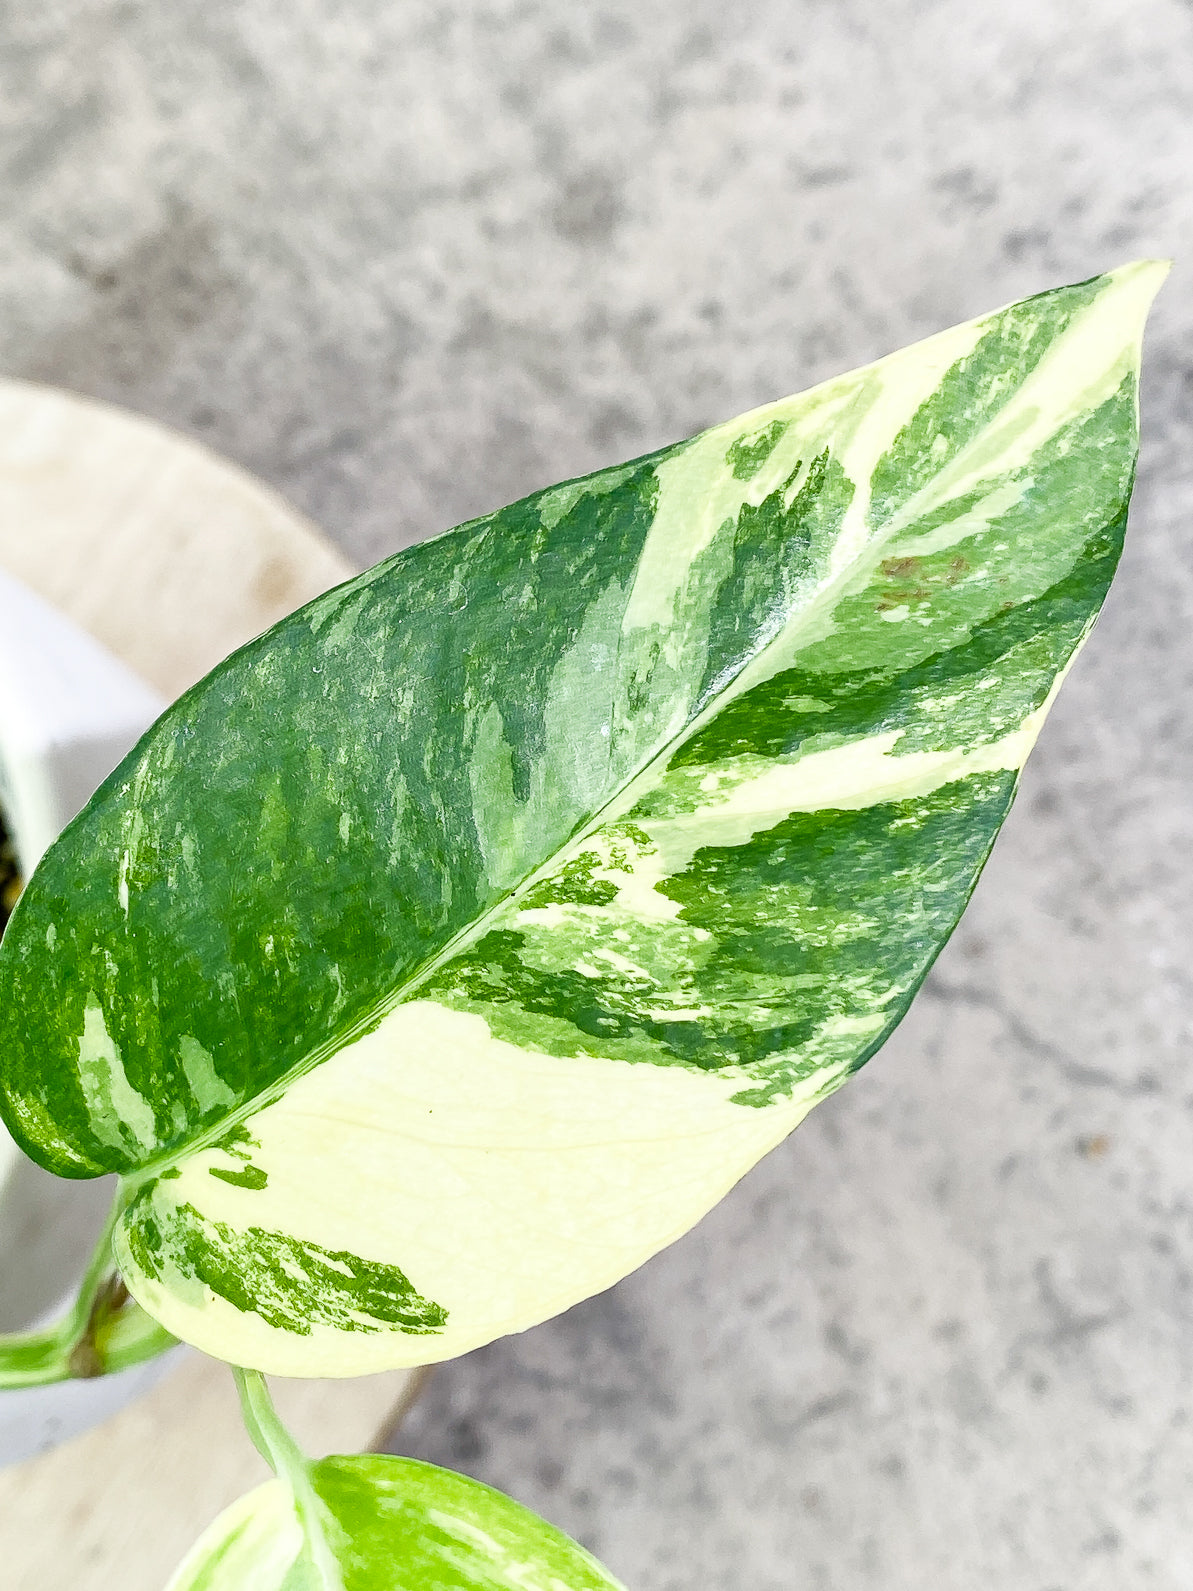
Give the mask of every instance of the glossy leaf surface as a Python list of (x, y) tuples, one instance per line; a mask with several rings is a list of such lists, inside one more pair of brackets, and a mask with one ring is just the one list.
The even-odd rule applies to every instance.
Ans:
[(281, 1480), (270, 1481), (231, 1506), (202, 1537), (170, 1583), (169, 1591), (416, 1591), (620, 1591), (619, 1584), (569, 1538), (514, 1501), (466, 1477), (417, 1461), (381, 1455), (326, 1459), (311, 1466), (309, 1474), (324, 1513), (325, 1564), (340, 1576), (340, 1585), (329, 1585), (327, 1569), (311, 1559), (289, 1489)]
[(123, 1171), (131, 1192), (116, 1251), (134, 1295), (174, 1333), (232, 1361), (289, 1374), (342, 1374), (444, 1358), (540, 1320), (616, 1280), (689, 1227), (766, 1151), (876, 1050), (901, 1016), (972, 892), (1059, 678), (1096, 616), (1119, 554), (1136, 454), (1139, 334), (1164, 267), (1146, 263), (1017, 304), (640, 461), (544, 492), (402, 554), (311, 604), (233, 657), (173, 707), (45, 858), (0, 947), (0, 1080), (5, 1118), (35, 1158), (70, 1176)]

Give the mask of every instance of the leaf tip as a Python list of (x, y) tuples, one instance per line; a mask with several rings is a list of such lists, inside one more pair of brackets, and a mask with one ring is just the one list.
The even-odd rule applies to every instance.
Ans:
[(1172, 267), (1173, 261), (1169, 258), (1145, 258), (1130, 262), (1107, 273), (1106, 281), (1119, 290), (1127, 292), (1139, 315), (1141, 326), (1155, 297), (1164, 283)]

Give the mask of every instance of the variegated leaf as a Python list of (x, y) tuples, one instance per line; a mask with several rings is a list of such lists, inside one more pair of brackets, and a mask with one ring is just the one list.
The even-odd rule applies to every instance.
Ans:
[(622, 1591), (617, 1582), (579, 1546), (527, 1509), (476, 1481), (425, 1463), (382, 1455), (323, 1459), (309, 1468), (310, 1480), (324, 1516), (319, 1560), (310, 1552), (291, 1493), (282, 1480), (270, 1481), (228, 1508), (204, 1534), (170, 1582), (169, 1591), (397, 1591), (398, 1587), (439, 1591)]
[(5, 1118), (35, 1158), (68, 1175), (123, 1172), (129, 1200), (116, 1245), (130, 1288), (170, 1330), (222, 1357), (286, 1374), (343, 1374), (444, 1358), (539, 1320), (617, 1279), (688, 1228), (767, 1150), (877, 1049), (904, 1011), (972, 891), (1058, 681), (1095, 618), (1118, 557), (1136, 455), (1138, 339), (1163, 267), (1144, 263), (1020, 303), (645, 459), (558, 487), (401, 554), (301, 610), (224, 664), (172, 708), (42, 862), (0, 946), (0, 1080)]

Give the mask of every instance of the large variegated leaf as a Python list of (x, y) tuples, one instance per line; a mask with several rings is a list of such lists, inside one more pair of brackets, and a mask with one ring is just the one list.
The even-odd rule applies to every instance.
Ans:
[(233, 657), (173, 707), (41, 863), (0, 948), (0, 1080), (5, 1118), (33, 1156), (67, 1175), (123, 1172), (129, 1197), (116, 1248), (134, 1295), (174, 1333), (228, 1359), (289, 1374), (340, 1374), (447, 1357), (534, 1322), (611, 1283), (682, 1232), (887, 1037), (965, 906), (1060, 676), (1095, 618), (1117, 559), (1134, 469), (1139, 333), (1164, 267), (1146, 263), (1029, 300), (640, 461), (553, 489), (400, 555), (306, 607)]
[(171, 1581), (168, 1591), (433, 1591), (621, 1591), (618, 1583), (575, 1543), (527, 1509), (476, 1481), (414, 1460), (372, 1455), (324, 1460), (310, 1466), (309, 1477), (323, 1514), (319, 1555), (311, 1551), (289, 1488), (280, 1479), (268, 1482), (227, 1509), (204, 1534)]

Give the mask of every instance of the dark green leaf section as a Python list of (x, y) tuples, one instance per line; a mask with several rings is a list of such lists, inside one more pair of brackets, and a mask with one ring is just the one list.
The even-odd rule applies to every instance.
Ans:
[(793, 472), (790, 478), (756, 505), (746, 504), (736, 519), (729, 542), (729, 575), (720, 584), (711, 605), (707, 659), (698, 699), (701, 704), (715, 698), (735, 660), (749, 651), (758, 627), (758, 614), (781, 613), (794, 608), (814, 579), (822, 575), (823, 549), (829, 547), (856, 490), (826, 449)]
[[(0, 1074), (6, 1120), (30, 1154), (66, 1176), (133, 1170), (188, 1142), (366, 1020), (392, 990), (492, 906), (614, 795), (662, 735), (697, 712), (699, 679), (671, 664), (660, 636), (623, 646), (622, 617), (657, 497), (657, 469), (682, 448), (537, 496), (397, 557), (291, 616), (188, 693), (167, 714), (49, 853), (3, 944)], [(756, 647), (774, 612), (821, 563), (852, 488), (820, 460), (788, 517), (780, 493), (726, 524), (689, 579), (688, 604), (717, 603), (718, 616), (699, 661), (706, 682), (732, 674)], [(102, 1066), (79, 1064), (89, 1006), (104, 1018)]]
[(750, 480), (755, 476), (769, 457), (786, 429), (786, 423), (782, 420), (774, 420), (760, 430), (735, 440), (727, 451), (726, 460), (735, 478), (742, 480)]
[[(552, 672), (571, 647), (577, 676), (593, 677), (613, 646), (630, 577), (653, 513), (655, 474), (651, 460), (583, 482), (559, 508), (561, 487), (402, 554), (297, 613), (235, 656), (173, 707), (47, 856), (5, 939), (0, 974), (0, 1078), (7, 1122), (32, 1156), (67, 1176), (134, 1168), (197, 1135), (363, 1020), (399, 981), (496, 901), (624, 778), (624, 757), (602, 740), (599, 761), (542, 761)], [(79, 1044), (88, 1003), (101, 1008), (126, 1086), (149, 1103), (153, 1126), (134, 1142), (102, 1119), (125, 1116), (117, 1089), (80, 1087)], [(515, 819), (487, 851), (476, 825), (478, 742), (508, 763), (508, 787), (489, 793), (494, 823), (511, 803)], [(178, 1037), (185, 1034), (211, 1058), (212, 1078), (194, 1088)], [(545, 524), (539, 509), (549, 499), (560, 516)]]
[[(1122, 549), (1130, 475), (1098, 480), (1099, 462), (1128, 418), (1132, 394), (1124, 390), (1067, 438), (1067, 458), (1077, 457), (1074, 480), (1047, 483), (1032, 520), (1022, 510), (948, 549), (933, 571), (885, 560), (856, 606), (881, 616), (895, 581), (937, 582), (925, 592), (926, 624), (908, 648), (891, 647), (891, 667), (847, 670), (843, 653), (865, 623), (807, 649), (809, 658), (738, 699), (676, 753), (665, 779), (626, 819), (594, 836), (597, 845), (542, 882), (473, 949), (447, 966), (424, 992), (431, 998), (484, 1016), (496, 1036), (559, 1056), (588, 1055), (743, 1075), (737, 1103), (764, 1105), (853, 1051), (852, 1067), (863, 1065), (891, 1032), (964, 909), (1013, 797), (1016, 776), (1009, 771), (956, 781), (915, 799), (846, 811), (800, 812), (738, 844), (701, 847), (686, 866), (657, 887), (682, 907), (674, 920), (643, 920), (616, 908), (619, 880), (651, 846), (650, 827), (691, 814), (710, 776), (722, 777), (741, 762), (793, 760), (897, 731), (897, 755), (993, 743), (1013, 733), (1042, 703), (1103, 601)], [(1005, 576), (984, 542), (1034, 534), (1037, 553)], [(878, 1015), (870, 1034), (841, 1022)], [(924, 633), (945, 643), (924, 658)], [(1103, 495), (1082, 476), (1081, 459)]]
[(1095, 612), (1114, 569), (1099, 562), (1110, 547), (1119, 548), (1133, 481), (1136, 390), (1135, 376), (1127, 374), (1111, 398), (1060, 431), (1032, 455), (1029, 467), (1008, 472), (997, 484), (1019, 489), (1012, 505), (938, 552), (918, 554), (916, 544), (955, 526), (963, 529), (983, 507), (971, 494), (915, 520), (895, 541), (873, 577), (846, 596), (835, 612), (832, 633), (801, 653), (801, 667), (816, 674), (854, 676), (861, 671), (878, 670), (891, 675), (964, 645), (977, 627), (1069, 580), (1079, 563), (1100, 565), (1085, 583)]
[[(692, 614), (716, 607), (697, 672), (676, 667), (659, 633), (626, 646), (621, 627), (635, 569), (656, 506), (658, 467), (680, 456), (684, 446), (540, 495), (406, 552), (307, 606), (239, 653), (175, 704), (46, 857), (0, 951), (0, 1102), (13, 1133), (33, 1157), (64, 1176), (135, 1170), (188, 1142), (362, 1025), (401, 982), (494, 905), (619, 791), (632, 771), (695, 712), (716, 681), (732, 676), (824, 562), (853, 487), (820, 458), (787, 512), (780, 491), (726, 523), (691, 571), (683, 598)], [(79, 1064), (89, 1007), (104, 1020), (102, 1066)]]
[[(876, 468), (871, 483), (870, 518), (878, 524), (904, 505), (928, 484), (990, 425), (1028, 372), (1035, 368), (1053, 343), (1098, 296), (1104, 286), (1104, 277), (1092, 279), (1022, 300), (1003, 309), (969, 355), (959, 359), (894, 440)], [(1003, 446), (1009, 439), (1005, 432), (998, 437)]]
[[(934, 653), (906, 668), (826, 669), (812, 666), (824, 660), (826, 647), (812, 648), (797, 668), (787, 670), (735, 702), (676, 753), (671, 767), (703, 773), (734, 757), (750, 754), (774, 759), (817, 751), (890, 730), (901, 730), (900, 752), (944, 749), (957, 744), (977, 745), (1004, 737), (1038, 706), (1104, 600), (1121, 553), (1127, 520), (1125, 502), (1111, 523), (1093, 530), (1062, 577), (1038, 596), (1020, 588), (1017, 601), (987, 598), (980, 608), (969, 593), (960, 645)], [(885, 582), (920, 582), (920, 589), (938, 605), (941, 592), (931, 589), (927, 559), (885, 560), (870, 598), (878, 612), (893, 601)], [(942, 582), (948, 595), (969, 575), (977, 549), (965, 545), (949, 552)], [(945, 699), (950, 706), (947, 714), (933, 710)], [(1088, 532), (1084, 517), (1076, 529), (1079, 536)], [(904, 586), (894, 587), (898, 599), (908, 595)]]
[(210, 1175), (231, 1185), (258, 1191), (264, 1189), (268, 1184), (267, 1174), (258, 1168), (250, 1166), (237, 1170), (215, 1167), (210, 1169)]
[(176, 1291), (208, 1289), (246, 1313), (257, 1313), (269, 1326), (308, 1336), (312, 1327), (325, 1325), (348, 1331), (377, 1332), (393, 1326), (408, 1334), (435, 1334), (447, 1320), (446, 1310), (421, 1296), (400, 1269), (254, 1227), (238, 1229), (205, 1217), (191, 1205), (168, 1206), (164, 1217), (148, 1189), (136, 1199), (125, 1217), (124, 1238), (136, 1263), (153, 1282), (167, 1278)]
[[(544, 933), (532, 927), (498, 929), (442, 971), (425, 993), (442, 1004), (483, 1014), (497, 1037), (561, 1056), (585, 1055), (728, 1072), (746, 1082), (735, 1102), (763, 1106), (838, 1058), (827, 1038), (842, 1020), (882, 1015), (862, 1045), (850, 1027), (848, 1049), (860, 1066), (888, 1035), (962, 912), (1013, 797), (1016, 775), (1008, 772), (960, 780), (918, 798), (848, 811), (799, 812), (741, 845), (702, 848), (687, 869), (667, 880), (662, 893), (682, 906), (676, 920), (634, 928), (631, 918), (581, 910)], [(568, 889), (574, 904), (586, 904), (583, 890)]]
[(258, 1191), (268, 1187), (268, 1174), (254, 1162), (254, 1151), (259, 1150), (259, 1145), (243, 1124), (239, 1124), (228, 1133), (224, 1135), (214, 1147), (224, 1152), (234, 1164), (227, 1167), (212, 1166), (208, 1169), (210, 1175), (231, 1185)]

